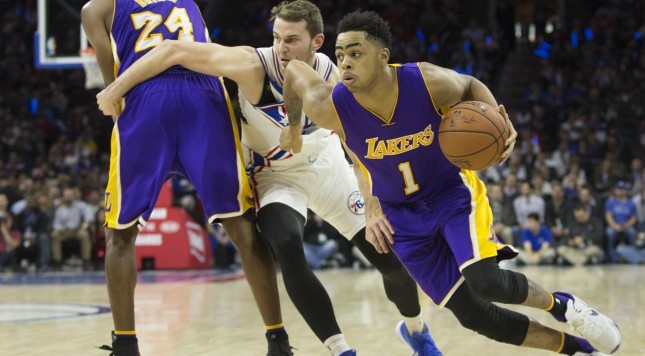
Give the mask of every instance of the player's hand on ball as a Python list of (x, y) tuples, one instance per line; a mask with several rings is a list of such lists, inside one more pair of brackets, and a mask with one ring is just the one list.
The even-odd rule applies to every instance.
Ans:
[(500, 166), (504, 164), (509, 157), (514, 148), (515, 143), (516, 141), (517, 133), (513, 126), (513, 125), (503, 105), (499, 105), (498, 109), (501, 115), (505, 118), (507, 126), (510, 131), (510, 135), (505, 143), (506, 150), (502, 154), (499, 163)]
[(300, 126), (298, 127), (287, 126), (282, 129), (280, 136), (280, 148), (283, 150), (293, 153), (293, 154), (301, 152), (303, 143), (303, 139), (301, 130)]
[(105, 116), (109, 116), (118, 117), (121, 113), (120, 97), (118, 97), (114, 94), (109, 86), (96, 95), (98, 106)]
[(388, 253), (390, 250), (390, 245), (394, 244), (393, 233), (394, 235), (394, 230), (385, 215), (382, 211), (379, 200), (375, 197), (366, 200), (366, 240), (373, 245), (378, 253)]

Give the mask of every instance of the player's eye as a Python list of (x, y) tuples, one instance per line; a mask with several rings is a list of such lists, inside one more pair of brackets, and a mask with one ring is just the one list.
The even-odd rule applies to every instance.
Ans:
[(356, 58), (360, 56), (361, 53), (359, 52), (352, 52), (352, 57)]
[(337, 54), (336, 57), (338, 61), (342, 61), (343, 57), (343, 55), (341, 54)]

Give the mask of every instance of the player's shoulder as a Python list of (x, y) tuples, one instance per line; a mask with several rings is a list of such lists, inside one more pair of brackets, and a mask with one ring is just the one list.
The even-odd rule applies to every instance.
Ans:
[(105, 17), (110, 16), (111, 18), (115, 4), (114, 0), (91, 0), (84, 5), (81, 10), (81, 19), (84, 20), (84, 27), (95, 23), (96, 19)]
[(428, 62), (417, 62), (413, 64), (415, 64), (426, 78), (435, 80), (444, 78), (450, 74), (451, 70)]

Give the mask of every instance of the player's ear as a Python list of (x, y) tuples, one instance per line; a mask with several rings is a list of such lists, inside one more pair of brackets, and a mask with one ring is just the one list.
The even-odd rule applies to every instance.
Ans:
[(312, 38), (312, 47), (314, 51), (316, 51), (321, 48), (324, 42), (324, 34), (320, 33), (322, 34), (318, 34)]
[(390, 55), (390, 51), (388, 48), (382, 47), (379, 56), (379, 60), (381, 63), (382, 64), (388, 64), (389, 62)]

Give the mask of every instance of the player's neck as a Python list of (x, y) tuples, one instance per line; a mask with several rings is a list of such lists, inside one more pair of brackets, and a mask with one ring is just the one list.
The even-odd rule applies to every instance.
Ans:
[(396, 68), (386, 66), (382, 68), (377, 77), (369, 87), (359, 93), (355, 93), (355, 97), (364, 105), (378, 113), (383, 112), (390, 113), (396, 104), (396, 99), (398, 95), (398, 86), (396, 72)]

